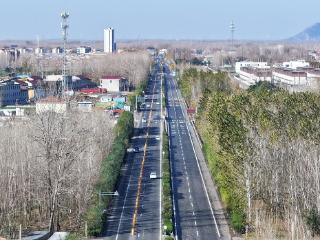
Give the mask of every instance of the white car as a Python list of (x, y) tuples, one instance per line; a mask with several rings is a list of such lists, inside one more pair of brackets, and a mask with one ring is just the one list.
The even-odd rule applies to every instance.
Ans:
[(145, 123), (147, 122), (145, 118), (142, 118), (142, 122)]
[(135, 153), (140, 151), (140, 148), (138, 147), (130, 147), (132, 148), (128, 148), (127, 151), (128, 153), (135, 152)]
[(157, 177), (157, 176), (156, 172), (151, 172), (150, 175), (150, 179), (156, 179)]
[(128, 148), (127, 151), (129, 153), (136, 151), (133, 149), (135, 148), (130, 147), (132, 148)]

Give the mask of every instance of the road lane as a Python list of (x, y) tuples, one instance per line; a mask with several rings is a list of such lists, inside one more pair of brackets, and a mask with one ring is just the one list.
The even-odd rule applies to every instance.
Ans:
[(182, 100), (179, 96), (175, 83), (170, 74), (169, 68), (166, 66), (166, 88), (168, 103), (167, 107), (170, 137), (170, 142), (172, 169), (173, 189), (175, 210), (176, 228), (177, 239), (219, 239), (216, 228), (214, 216), (211, 207), (201, 175), (200, 171), (187, 124), (186, 117), (181, 106)]
[[(142, 117), (147, 121), (141, 121), (138, 128), (134, 130), (134, 136), (132, 140), (132, 145), (142, 149), (147, 141), (145, 153), (145, 162), (142, 170), (142, 164), (144, 152), (134, 153), (129, 153), (126, 159), (126, 163), (123, 169), (118, 188), (119, 197), (114, 199), (114, 203), (108, 211), (107, 221), (105, 225), (105, 229), (102, 234), (105, 239), (121, 240), (130, 239), (160, 239), (161, 233), (161, 198), (160, 189), (161, 179), (150, 180), (149, 176), (151, 171), (156, 171), (158, 176), (160, 173), (160, 143), (159, 139), (160, 129), (160, 121), (157, 119), (160, 114), (160, 104), (156, 103), (160, 101), (160, 80), (158, 76), (161, 67), (157, 66), (154, 74), (148, 82), (146, 93), (148, 97), (146, 104), (147, 108), (143, 110)], [(141, 187), (140, 196), (137, 195), (140, 183)], [(139, 176), (142, 176), (141, 181), (139, 181)], [(136, 221), (133, 220), (136, 214)], [(130, 234), (133, 230), (134, 235)], [(136, 204), (138, 198), (138, 205)]]

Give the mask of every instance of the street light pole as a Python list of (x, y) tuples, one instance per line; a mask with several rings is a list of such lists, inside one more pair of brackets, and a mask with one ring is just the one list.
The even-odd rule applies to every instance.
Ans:
[(135, 108), (137, 112), (138, 110), (138, 95), (136, 95)]

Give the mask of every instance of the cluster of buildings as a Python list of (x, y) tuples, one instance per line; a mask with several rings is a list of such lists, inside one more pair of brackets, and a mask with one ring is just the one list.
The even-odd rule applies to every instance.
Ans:
[[(85, 76), (74, 76), (52, 75), (48, 75), (43, 79), (36, 76), (18, 75), (12, 78), (4, 79), (0, 81), (0, 116), (21, 116), (25, 115), (26, 111), (38, 113), (49, 110), (55, 111), (60, 113), (66, 111), (70, 108), (77, 108), (80, 110), (88, 112), (96, 108), (106, 110), (110, 110), (116, 113), (124, 111), (130, 111), (127, 95), (130, 88), (128, 79), (120, 76), (105, 76), (101, 77), (99, 84), (95, 83)], [(62, 96), (67, 96), (74, 103), (69, 105)], [(61, 87), (64, 82), (64, 88)], [(65, 92), (63, 93), (63, 88)]]
[[(64, 53), (64, 49), (60, 46), (54, 47), (39, 47), (34, 48), (28, 47), (20, 47), (17, 45), (12, 45), (10, 46), (4, 47), (0, 49), (0, 54), (5, 54), (9, 58), (13, 59), (17, 59), (21, 54), (25, 54), (30, 53), (28, 54), (45, 55), (58, 55)], [(113, 28), (109, 27), (109, 28), (104, 29), (104, 36), (103, 53), (115, 53), (116, 51), (115, 32)], [(74, 49), (66, 49), (66, 53), (72, 53), (80, 55), (102, 52), (99, 50), (93, 48), (89, 46), (80, 46)]]
[[(93, 82), (88, 77), (82, 76), (47, 75), (42, 78), (37, 76), (21, 75), (16, 75), (13, 77), (3, 77), (0, 81), (0, 116), (23, 116), (26, 111), (40, 112), (50, 110), (58, 112), (64, 112), (71, 108), (77, 107), (79, 110), (90, 111), (95, 108), (112, 110), (116, 112), (127, 111), (131, 111), (127, 101), (127, 93), (131, 87), (128, 80), (121, 76), (103, 76), (98, 83)], [(28, 53), (46, 57), (47, 55), (51, 59), (55, 56), (60, 57), (64, 52), (63, 47), (39, 47), (39, 43), (37, 48), (22, 48), (17, 45), (13, 45), (0, 49), (0, 54), (5, 54), (8, 63), (12, 62), (18, 59), (20, 55)], [(81, 46), (71, 49), (66, 49), (66, 54), (70, 53), (80, 55), (103, 52), (108, 54), (116, 52), (116, 46), (114, 29), (109, 27), (104, 30), (104, 37), (103, 50), (96, 50), (89, 46)], [(72, 100), (67, 102), (65, 96)]]
[[(17, 59), (20, 55), (25, 54), (47, 55), (59, 55), (64, 53), (64, 49), (61, 47), (39, 47), (33, 48), (19, 47), (16, 45), (12, 45), (10, 46), (1, 48), (0, 50), (0, 54), (3, 54), (10, 58)], [(92, 53), (96, 52), (96, 50), (88, 46), (80, 46), (74, 49), (66, 49), (66, 53), (70, 54), (71, 53), (75, 53), (79, 55)]]
[(280, 64), (275, 64), (271, 66), (266, 62), (249, 62), (251, 61), (236, 62), (235, 67), (236, 77), (241, 81), (248, 85), (252, 85), (260, 81), (266, 81), (271, 82), (277, 84), (281, 84), (291, 86), (311, 86), (320, 82), (320, 69), (310, 67), (309, 61), (301, 60), (294, 61), (284, 62)]
[[(50, 110), (60, 113), (66, 112), (69, 108), (76, 108), (81, 111), (87, 112), (91, 112), (95, 109), (106, 110), (110, 111), (114, 114), (118, 114), (124, 111), (130, 111), (130, 107), (128, 104), (128, 98), (127, 96), (129, 88), (129, 84), (127, 79), (119, 76), (103, 76), (100, 80), (100, 86), (94, 85), (85, 88), (83, 84), (81, 88), (79, 88), (80, 84), (77, 84), (78, 87), (73, 87), (72, 93), (73, 99), (73, 104), (68, 104), (63, 98), (56, 96), (51, 95), (36, 102), (36, 112), (39, 113)], [(69, 79), (73, 81), (74, 76)], [(70, 91), (69, 89), (67, 95), (69, 95)], [(49, 77), (53, 79), (53, 76)]]
[(44, 96), (43, 87), (43, 82), (41, 78), (37, 76), (32, 76), (18, 75), (13, 78), (4, 79), (0, 81), (0, 106), (7, 105), (22, 105), (27, 104), (33, 102), (35, 98)]

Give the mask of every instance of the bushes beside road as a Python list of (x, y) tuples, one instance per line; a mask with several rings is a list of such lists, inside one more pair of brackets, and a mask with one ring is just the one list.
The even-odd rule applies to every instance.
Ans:
[(124, 160), (129, 140), (133, 132), (134, 123), (133, 114), (129, 112), (122, 113), (114, 130), (115, 135), (115, 139), (112, 146), (111, 150), (109, 154), (102, 163), (101, 168), (100, 176), (98, 182), (95, 187), (94, 195), (92, 197), (91, 206), (88, 211), (86, 216), (86, 220), (88, 224), (88, 234), (94, 236), (99, 235), (102, 229), (103, 223), (106, 216), (103, 213), (104, 209), (107, 207), (110, 202), (111, 198), (106, 196), (99, 197), (99, 192), (113, 192), (119, 175), (122, 164)]
[(173, 233), (173, 221), (172, 200), (171, 195), (172, 197), (171, 186), (170, 168), (169, 157), (169, 143), (167, 134), (164, 131), (163, 136), (163, 154), (162, 171), (163, 169), (162, 176), (162, 189), (163, 199), (162, 197), (163, 204), (162, 215), (163, 221), (163, 225), (165, 229), (165, 234), (169, 236)]
[[(131, 95), (129, 95), (129, 103), (131, 107), (131, 109), (135, 109), (136, 103), (136, 96), (143, 96), (144, 94), (144, 92), (147, 86), (148, 81), (147, 80), (143, 80), (145, 81), (142, 81), (137, 85), (135, 90), (133, 94)], [(139, 109), (139, 106), (138, 107)]]

